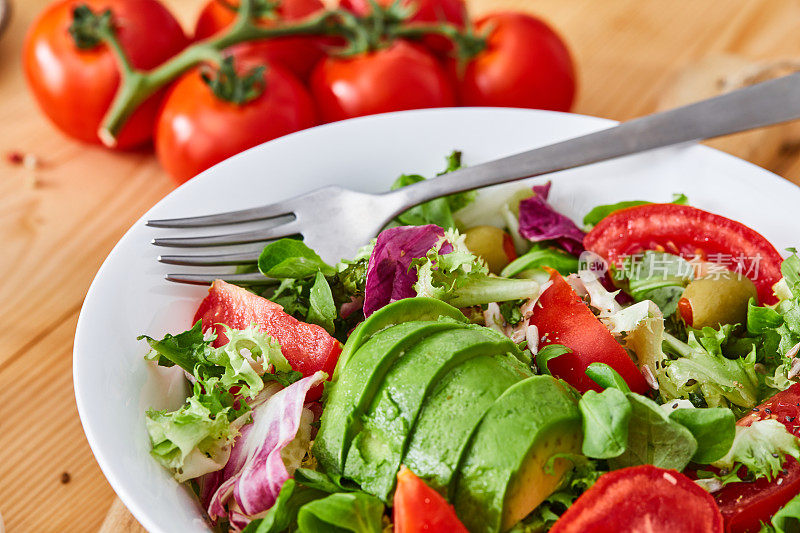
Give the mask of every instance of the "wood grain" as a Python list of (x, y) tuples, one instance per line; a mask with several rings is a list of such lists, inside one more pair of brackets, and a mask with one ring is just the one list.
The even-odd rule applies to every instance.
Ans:
[[(114, 495), (91, 455), (77, 417), (71, 383), (71, 350), (75, 323), (85, 292), (101, 261), (126, 229), (150, 206), (171, 190), (172, 184), (148, 152), (117, 154), (75, 143), (55, 131), (37, 110), (25, 87), (19, 58), (24, 31), (48, 0), (16, 0), (9, 30), (0, 38), (0, 190), (1, 298), (11, 318), (0, 331), (0, 397), (4, 409), (0, 424), (0, 510), (9, 532), (92, 531), (101, 527)], [(795, 36), (800, 4), (794, 0), (602, 0), (470, 0), (470, 9), (477, 14), (504, 9), (526, 10), (544, 16), (568, 41), (580, 70), (580, 92), (575, 111), (623, 120), (653, 111), (671, 89), (677, 74), (711, 55), (733, 54), (751, 61), (800, 57), (800, 43)], [(784, 127), (777, 127), (757, 141), (771, 149), (753, 151), (753, 137), (741, 136), (726, 140), (723, 147), (799, 183), (800, 163), (797, 143)], [(165, 0), (189, 27), (202, 0)], [(116, 512), (103, 526), (103, 531), (135, 531), (134, 522), (113, 522), (126, 516), (120, 503), (114, 503)], [(34, 169), (9, 163), (4, 155), (12, 151), (35, 155), (40, 164)]]

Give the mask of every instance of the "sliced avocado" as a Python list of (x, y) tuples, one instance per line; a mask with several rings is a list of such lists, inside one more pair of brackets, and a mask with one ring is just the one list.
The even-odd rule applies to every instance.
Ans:
[(456, 513), (470, 532), (498, 532), (507, 530), (528, 514), (559, 486), (569, 465), (567, 459), (557, 459), (546, 472), (545, 466), (556, 453), (580, 453), (582, 439), (580, 414), (577, 405), (577, 393), (561, 381), (545, 374), (528, 378), (508, 388), (491, 406), (477, 427), (466, 452), (459, 465), (453, 500)]
[(458, 328), (463, 330), (468, 326), (449, 319), (439, 321), (414, 321), (394, 326), (372, 336), (354, 355), (351, 362), (336, 383), (329, 385), (328, 394), (319, 429), (312, 451), (318, 462), (329, 475), (337, 477), (343, 472), (344, 461), (351, 438), (350, 425), (370, 404), (376, 391), (394, 362), (423, 339), (433, 334)]
[(512, 351), (516, 346), (507, 338), (480, 326), (473, 326), (466, 329), (450, 330), (433, 335), (420, 342), (395, 363), (386, 375), (384, 381), (369, 407), (361, 417), (358, 430), (352, 433), (353, 439), (345, 460), (344, 476), (360, 484), (363, 490), (387, 501), (394, 487), (407, 439), (413, 428), (419, 412), (428, 393), (449, 371), (465, 361), (475, 357), (487, 357)]
[(533, 375), (531, 370), (512, 355), (502, 354), (489, 357), (478, 357), (466, 361), (454, 369), (438, 384), (425, 402), (409, 440), (403, 464), (432, 487), (448, 496), (447, 492), (463, 451), (467, 445), (474, 429), (497, 398), (510, 386)]
[(375, 334), (391, 326), (411, 321), (419, 321), (436, 320), (441, 317), (448, 317), (460, 322), (467, 323), (468, 321), (461, 311), (454, 307), (437, 299), (425, 297), (417, 297), (403, 299), (389, 304), (375, 312), (363, 322), (357, 326), (348, 338), (339, 357), (332, 377), (333, 381), (337, 381), (342, 370), (356, 350)]

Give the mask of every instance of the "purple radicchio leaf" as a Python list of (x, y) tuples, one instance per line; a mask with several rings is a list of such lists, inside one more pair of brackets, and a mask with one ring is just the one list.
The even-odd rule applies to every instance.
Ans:
[[(444, 229), (435, 225), (425, 225), (423, 226), (403, 226), (387, 229), (379, 235), (368, 263), (364, 301), (364, 314), (366, 318), (377, 310), (394, 301), (417, 296), (413, 288), (417, 280), (417, 272), (410, 268), (413, 260), (425, 256), (444, 234)], [(452, 252), (452, 246), (446, 242), (440, 250), (441, 254)]]
[(281, 453), (296, 437), (299, 429), (307, 392), (327, 379), (324, 372), (319, 371), (280, 390), (252, 410), (253, 423), (243, 427), (231, 453), (231, 457), (220, 475), (215, 476), (214, 480), (220, 483), (212, 497), (208, 509), (209, 516), (215, 521), (221, 517), (226, 517), (237, 527), (244, 527), (254, 515), (262, 513), (272, 507), (284, 483), (290, 476)]
[(547, 240), (554, 240), (569, 253), (577, 256), (584, 251), (583, 242), (584, 234), (571, 219), (556, 211), (548, 204), (547, 200), (549, 193), (551, 182), (542, 185), (533, 186), (534, 196), (521, 201), (519, 207), (519, 234), (530, 241), (537, 242)]

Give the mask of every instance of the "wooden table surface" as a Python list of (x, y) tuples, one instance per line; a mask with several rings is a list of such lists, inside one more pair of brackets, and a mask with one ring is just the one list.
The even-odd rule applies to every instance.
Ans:
[[(50, 127), (26, 91), (20, 64), (20, 49), (25, 30), (48, 0), (12, 0), (14, 11), (9, 29), (0, 39), (0, 240), (4, 249), (0, 257), (0, 296), (7, 314), (0, 336), (0, 509), (9, 532), (97, 531), (115, 497), (95, 462), (81, 429), (73, 397), (71, 356), (73, 335), (84, 294), (103, 259), (128, 227), (174, 186), (148, 152), (116, 154), (69, 140)], [(527, 10), (545, 16), (562, 34), (572, 48), (580, 73), (580, 93), (575, 112), (624, 120), (655, 110), (666, 93), (673, 93), (675, 74), (710, 55), (734, 54), (758, 61), (800, 57), (800, 42), (796, 39), (800, 4), (794, 0), (472, 0), (470, 7), (475, 14), (506, 7)], [(796, 182), (800, 182), (800, 162), (797, 138), (784, 126), (767, 134), (727, 140), (724, 147)], [(192, 23), (201, 0), (165, 0), (188, 26)], [(5, 156), (12, 151), (35, 155), (39, 163), (35, 169), (13, 164)]]

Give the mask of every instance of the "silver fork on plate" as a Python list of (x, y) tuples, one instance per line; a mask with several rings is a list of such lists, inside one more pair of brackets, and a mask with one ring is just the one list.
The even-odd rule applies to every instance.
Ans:
[[(158, 246), (180, 248), (198, 248), (268, 242), (279, 238), (298, 235), (325, 260), (332, 261), (351, 256), (398, 214), (411, 207), (442, 196), (568, 169), (662, 147), (710, 138), (800, 118), (800, 73), (762, 83), (690, 105), (636, 119), (599, 131), (478, 165), (468, 167), (396, 190), (380, 194), (368, 194), (332, 186), (323, 188), (273, 204), (232, 212), (185, 218), (150, 220), (147, 225), (162, 228), (194, 228), (229, 225), (264, 220), (266, 228), (210, 236), (157, 238), (152, 243)], [(170, 264), (194, 266), (242, 265), (256, 263), (258, 252), (181, 255), (160, 255), (159, 261)], [(273, 282), (260, 274), (212, 274), (168, 274), (167, 280), (195, 284), (207, 284), (218, 278), (234, 282), (265, 284)]]

